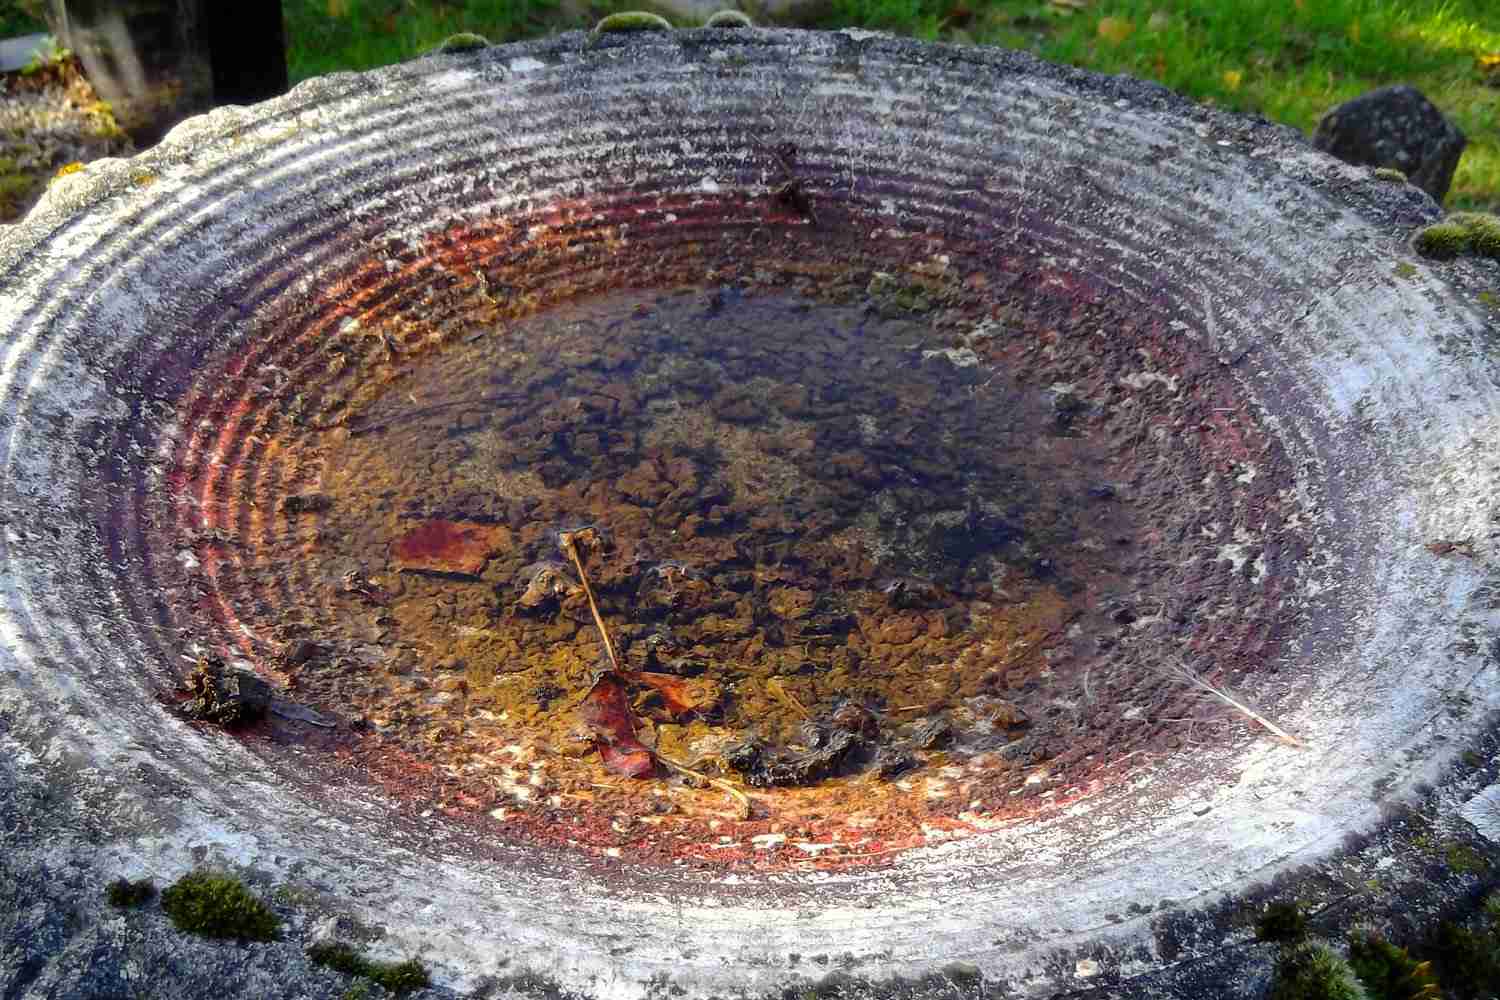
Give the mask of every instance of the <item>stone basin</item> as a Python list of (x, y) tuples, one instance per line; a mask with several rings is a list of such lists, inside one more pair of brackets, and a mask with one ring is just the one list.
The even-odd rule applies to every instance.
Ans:
[[(1326, 927), (1453, 910), (1483, 886), (1494, 823), (1497, 438), (1494, 265), (1423, 261), (1408, 240), (1440, 211), (1422, 192), (1317, 154), (1289, 129), (1191, 104), (1152, 84), (1058, 68), (1002, 50), (933, 46), (862, 31), (698, 30), (552, 38), (309, 81), (279, 100), (190, 119), (148, 153), (59, 178), (27, 220), (0, 235), (0, 520), (0, 839), (1, 979), (16, 996), (96, 995), (146, 982), (166, 996), (325, 996), (342, 988), (301, 956), (304, 940), (334, 931), (390, 957), (420, 956), (444, 989), (606, 997), (780, 995), (786, 990), (1036, 995), (1100, 988), (1253, 995), (1270, 953), (1251, 944), (1253, 915), (1271, 897), (1324, 903)], [(752, 790), (726, 768), (706, 787), (672, 770), (628, 779), (564, 740), (565, 683), (519, 723), (512, 702), (484, 702), (541, 627), (506, 610), (512, 570), (586, 513), (660, 580), (724, 588), (724, 606), (681, 627), (810, 652), (775, 677), (762, 713), (835, 706), (821, 672), (843, 670), (892, 740), (914, 747), (895, 695), (931, 678), (964, 677), (941, 707), (962, 738), (886, 779), (856, 768), (814, 788)], [(237, 872), (289, 920), (282, 943), (245, 949), (181, 938), (156, 914), (119, 920), (99, 893), (116, 876), (167, 882), (202, 866)], [(206, 658), (260, 673), (278, 692), (268, 721), (231, 733), (180, 717), (184, 676)], [(749, 545), (819, 543), (816, 558), (725, 552), (709, 570), (673, 558), (739, 525)], [(662, 516), (694, 462), (728, 483), (679, 521)], [(639, 582), (601, 591), (618, 628), (642, 608)], [(710, 660), (704, 676), (748, 705), (753, 662), (726, 674)], [(838, 641), (816, 621), (812, 579), (840, 604)], [(946, 515), (922, 507), (932, 482), (966, 499)], [(567, 641), (594, 651), (577, 595)], [(628, 512), (587, 491), (598, 480), (636, 503)], [(600, 555), (601, 579), (637, 572)], [(742, 816), (721, 785), (753, 792)], [(651, 723), (663, 757), (674, 718)], [(658, 604), (676, 628), (677, 590)], [(919, 583), (947, 596), (910, 603)]]

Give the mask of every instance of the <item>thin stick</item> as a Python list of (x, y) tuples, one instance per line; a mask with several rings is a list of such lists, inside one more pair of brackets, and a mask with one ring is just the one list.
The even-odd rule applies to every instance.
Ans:
[(1210, 684), (1184, 664), (1179, 661), (1161, 671), (1167, 675), (1185, 681), (1193, 687), (1209, 694), (1263, 726), (1279, 739), (1289, 745), (1300, 748), (1305, 748), (1309, 745), (1290, 734), (1255, 710), (1225, 691)]
[(810, 719), (811, 715), (795, 696), (786, 690), (779, 678), (772, 677), (766, 681), (766, 688), (798, 712), (805, 719)]
[(701, 780), (728, 793), (740, 806), (740, 820), (748, 820), (752, 813), (752, 801), (747, 795), (729, 783), (709, 776), (693, 769), (656, 751), (656, 758), (678, 772)]
[(574, 563), (587, 599), (591, 613), (604, 645), (607, 656), (613, 669), (618, 672), (622, 670), (607, 628), (597, 605), (593, 592), (571, 533), (562, 533), (560, 543)]

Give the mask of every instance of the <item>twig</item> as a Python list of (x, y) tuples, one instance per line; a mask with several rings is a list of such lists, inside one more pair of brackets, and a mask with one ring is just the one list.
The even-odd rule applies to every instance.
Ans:
[(740, 805), (740, 820), (748, 820), (752, 813), (752, 801), (747, 795), (728, 782), (708, 776), (666, 756), (655, 750), (657, 759), (678, 772), (701, 780), (728, 793)]
[(1166, 676), (1183, 681), (1200, 691), (1211, 695), (1264, 727), (1280, 740), (1289, 745), (1300, 748), (1305, 748), (1309, 745), (1290, 734), (1258, 712), (1226, 691), (1209, 683), (1181, 661), (1176, 661), (1158, 670)]
[(571, 558), (576, 568), (592, 614), (596, 627), (600, 634), (611, 667), (617, 672), (621, 672), (621, 667), (606, 625), (599, 610), (590, 584), (571, 532), (562, 532), (559, 537), (559, 545)]
[(785, 689), (779, 678), (774, 677), (767, 679), (766, 688), (796, 711), (805, 719), (810, 719), (811, 715), (795, 696)]

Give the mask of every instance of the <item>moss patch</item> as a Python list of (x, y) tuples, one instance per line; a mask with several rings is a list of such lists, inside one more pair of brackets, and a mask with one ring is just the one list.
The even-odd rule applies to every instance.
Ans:
[(1307, 933), (1306, 919), (1299, 906), (1294, 902), (1281, 901), (1269, 904), (1256, 922), (1256, 937), (1261, 941), (1283, 943), (1295, 943), (1303, 940)]
[(1268, 998), (1272, 1000), (1366, 1000), (1369, 996), (1350, 964), (1329, 946), (1320, 942), (1309, 942), (1284, 950), (1277, 964)]
[(1407, 951), (1374, 934), (1366, 932), (1351, 935), (1349, 943), (1349, 963), (1373, 1000), (1427, 1000), (1442, 996), (1431, 962), (1415, 960)]
[(340, 943), (314, 944), (307, 952), (309, 959), (316, 964), (372, 982), (397, 995), (401, 995), (430, 985), (430, 977), (424, 966), (414, 959), (396, 963), (379, 962), (369, 959), (348, 945)]
[(1463, 255), (1471, 255), (1500, 260), (1500, 217), (1483, 213), (1459, 212), (1450, 215), (1441, 222), (1423, 228), (1414, 236), (1413, 245), (1417, 252), (1430, 258), (1444, 260)]
[(120, 908), (130, 908), (139, 906), (147, 902), (157, 894), (154, 884), (148, 879), (132, 881), (121, 878), (112, 882), (106, 887), (105, 896), (110, 905)]
[(205, 872), (193, 872), (162, 892), (162, 907), (178, 929), (206, 937), (267, 941), (276, 939), (279, 929), (279, 918), (237, 879)]

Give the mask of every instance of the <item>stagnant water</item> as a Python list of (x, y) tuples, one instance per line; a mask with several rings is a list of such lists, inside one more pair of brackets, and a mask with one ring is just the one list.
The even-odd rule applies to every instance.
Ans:
[[(717, 287), (673, 294), (616, 294), (480, 333), (432, 358), (357, 415), (325, 448), (320, 493), (296, 501), (318, 518), (314, 544), (327, 592), (307, 594), (306, 617), (283, 622), (298, 696), (415, 750), (462, 762), (481, 747), (522, 747), (548, 761), (540, 789), (557, 797), (605, 782), (612, 788), (709, 777), (750, 789), (804, 786), (852, 778), (877, 782), (1022, 744), (1080, 684), (1105, 607), (1126, 584), (1116, 565), (1137, 534), (1091, 443), (1073, 425), (1083, 406), (1064, 386), (1025, 390), (963, 346), (941, 346), (922, 316), (883, 296), (841, 306)], [(571, 552), (559, 546), (560, 532), (589, 527), (577, 553), (618, 657), (610, 663)]]

